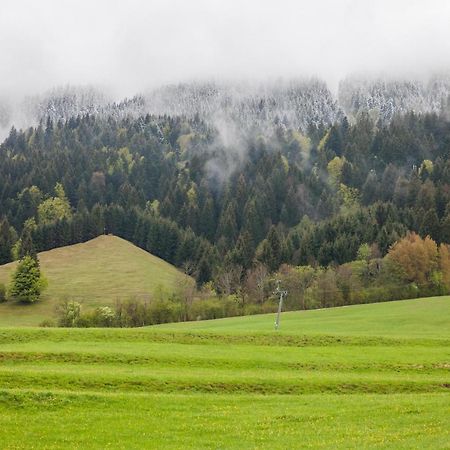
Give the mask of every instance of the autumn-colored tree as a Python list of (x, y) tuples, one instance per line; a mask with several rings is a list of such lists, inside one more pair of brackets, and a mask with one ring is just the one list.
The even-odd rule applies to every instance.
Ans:
[(388, 256), (394, 262), (401, 268), (405, 278), (407, 281), (422, 284), (426, 283), (430, 278), (431, 273), (437, 268), (438, 258), (438, 249), (436, 243), (428, 236), (423, 239), (415, 233), (408, 233), (405, 237), (397, 242), (389, 249)]

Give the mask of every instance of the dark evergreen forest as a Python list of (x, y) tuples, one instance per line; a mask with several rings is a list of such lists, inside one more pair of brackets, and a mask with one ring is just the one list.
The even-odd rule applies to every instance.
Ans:
[(282, 265), (322, 267), (343, 264), (356, 259), (361, 246), (367, 244), (378, 257), (383, 257), (394, 243), (410, 232), (430, 237), (437, 243), (450, 243), (450, 123), (444, 114), (398, 115), (389, 123), (381, 124), (362, 112), (352, 124), (345, 118), (330, 127), (312, 125), (303, 134), (276, 121), (270, 131), (249, 130), (233, 142), (223, 145), (218, 129), (197, 118), (147, 116), (137, 119), (115, 119), (85, 115), (54, 123), (50, 119), (26, 130), (12, 129), (0, 148), (0, 265), (31, 251), (40, 251), (88, 240), (103, 233), (112, 233), (122, 237), (175, 265), (195, 277), (199, 285), (211, 280), (217, 281), (223, 273), (237, 267), (244, 273), (259, 264), (274, 272)]

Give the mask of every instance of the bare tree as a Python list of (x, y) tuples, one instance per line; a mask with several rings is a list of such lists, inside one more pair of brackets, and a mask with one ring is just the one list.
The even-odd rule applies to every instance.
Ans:
[(239, 292), (243, 273), (243, 268), (239, 265), (234, 266), (229, 266), (223, 269), (216, 278), (215, 283), (217, 289), (220, 294), (226, 296), (235, 293)]
[(184, 277), (179, 284), (178, 294), (182, 302), (184, 307), (183, 318), (184, 322), (188, 320), (189, 311), (192, 305), (194, 299), (196, 295), (196, 287), (195, 282), (192, 278)]
[(262, 304), (265, 299), (265, 284), (268, 277), (268, 270), (266, 266), (262, 264), (258, 264), (257, 266), (252, 269), (248, 270), (246, 279), (245, 284), (245, 291), (248, 296), (255, 299), (258, 304)]

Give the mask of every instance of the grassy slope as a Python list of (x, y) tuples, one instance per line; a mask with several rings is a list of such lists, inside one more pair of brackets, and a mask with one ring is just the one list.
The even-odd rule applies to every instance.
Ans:
[[(48, 288), (44, 293), (40, 302), (34, 305), (0, 304), (0, 326), (36, 325), (43, 320), (54, 315), (55, 306), (60, 299), (73, 298), (81, 302), (87, 307), (110, 304), (118, 298), (128, 298), (134, 295), (145, 297), (154, 293), (160, 287), (168, 291), (172, 290), (183, 276), (175, 267), (120, 238), (113, 236), (101, 236), (88, 242), (51, 250), (40, 254), (41, 267), (49, 283)], [(0, 266), (0, 282), (8, 283), (16, 263)]]
[[(296, 312), (282, 312), (280, 334), (304, 334), (393, 336), (450, 337), (450, 296), (446, 296), (363, 305)], [(275, 314), (265, 314), (248, 317), (240, 317), (206, 321), (159, 325), (158, 327), (167, 330), (242, 333), (269, 332), (273, 330)]]
[[(288, 314), (283, 317), (283, 330), (277, 333), (272, 330), (273, 315), (138, 329), (0, 329), (0, 440), (3, 448), (44, 448), (166, 448), (171, 449), (226, 448), (323, 448), (447, 448), (450, 441), (450, 358), (449, 297)], [(391, 330), (394, 320), (402, 322), (398, 330)]]

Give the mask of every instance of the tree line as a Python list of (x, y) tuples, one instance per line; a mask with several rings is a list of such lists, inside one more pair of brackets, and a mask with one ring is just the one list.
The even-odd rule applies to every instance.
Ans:
[[(388, 124), (376, 122), (363, 112), (352, 124), (345, 118), (331, 126), (313, 125), (304, 133), (274, 123), (274, 133), (267, 135), (256, 129), (242, 136), (238, 143), (222, 144), (219, 131), (196, 118), (144, 116), (138, 119), (119, 119), (82, 116), (55, 123), (49, 120), (26, 130), (13, 129), (0, 147), (0, 264), (22, 258), (29, 253), (85, 241), (104, 233), (116, 234), (173, 264), (195, 277), (199, 287), (210, 282), (216, 292), (221, 293), (223, 280), (239, 272), (239, 284), (244, 285), (250, 273), (264, 269), (270, 274), (278, 273), (281, 267), (312, 267), (316, 272), (358, 261), (358, 253), (364, 244), (374, 249), (381, 260), (406, 235), (413, 232), (425, 239), (427, 235), (438, 245), (450, 242), (450, 124), (445, 115), (426, 114), (422, 115), (408, 114), (396, 117)], [(238, 149), (241, 156), (238, 164), (230, 162), (230, 153), (236, 155)]]

